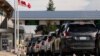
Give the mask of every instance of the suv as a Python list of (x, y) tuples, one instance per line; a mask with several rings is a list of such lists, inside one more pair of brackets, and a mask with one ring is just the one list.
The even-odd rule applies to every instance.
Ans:
[(69, 23), (67, 27), (64, 31), (65, 35), (61, 37), (61, 43), (60, 48), (61, 46), (61, 52), (62, 56), (66, 55), (64, 54), (71, 55), (72, 56), (74, 52), (77, 56), (83, 56), (84, 53), (85, 55), (86, 56), (90, 56), (90, 54), (94, 54), (95, 52), (95, 42), (97, 33), (97, 29), (95, 25), (92, 23), (70, 23), (70, 25)]
[(56, 35), (59, 36), (65, 35), (63, 33), (66, 28), (67, 28), (69, 23), (65, 23), (60, 26), (62, 27), (59, 27), (56, 31)]

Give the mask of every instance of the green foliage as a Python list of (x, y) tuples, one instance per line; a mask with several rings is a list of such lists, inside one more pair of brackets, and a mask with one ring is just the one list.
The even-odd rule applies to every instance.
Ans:
[[(50, 25), (51, 21), (48, 21), (47, 25), (47, 29), (50, 33), (50, 31), (55, 31), (57, 29), (56, 25), (51, 25), (51, 23)], [(49, 0), (49, 2), (48, 6), (47, 11), (55, 11), (55, 9), (54, 4), (52, 0)]]
[(48, 6), (47, 11), (54, 11), (55, 9), (54, 4), (52, 0), (49, 0), (49, 2)]
[(57, 27), (56, 25), (49, 25), (49, 27), (48, 27), (50, 31), (54, 31), (58, 28)]
[(95, 23), (95, 24), (99, 24), (100, 26), (100, 20), (96, 20)]
[(100, 20), (95, 20), (94, 22), (97, 28), (100, 29)]

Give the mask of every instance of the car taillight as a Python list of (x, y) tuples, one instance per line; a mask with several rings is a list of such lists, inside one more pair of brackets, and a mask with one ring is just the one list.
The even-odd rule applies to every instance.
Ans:
[(39, 45), (36, 45), (36, 48), (39, 48)]
[(49, 43), (51, 40), (51, 38), (49, 38), (48, 41)]
[(42, 42), (42, 45), (44, 45), (44, 42)]
[(49, 36), (48, 38), (48, 42), (50, 42), (52, 40), (52, 36)]
[(69, 36), (69, 33), (68, 32), (64, 32), (64, 36)]

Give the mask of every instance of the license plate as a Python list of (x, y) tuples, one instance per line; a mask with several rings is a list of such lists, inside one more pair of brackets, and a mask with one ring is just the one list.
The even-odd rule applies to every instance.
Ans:
[(84, 37), (80, 37), (80, 40), (86, 40), (88, 38)]

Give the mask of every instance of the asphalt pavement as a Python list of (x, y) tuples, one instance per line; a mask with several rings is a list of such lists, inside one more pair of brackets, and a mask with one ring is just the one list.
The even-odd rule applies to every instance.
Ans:
[[(4, 51), (0, 51), (0, 56), (18, 56), (14, 54), (13, 53)], [(72, 56), (77, 56), (75, 54)], [(90, 55), (93, 56), (95, 55)]]
[(18, 56), (14, 54), (13, 53), (4, 51), (0, 51), (0, 56)]

